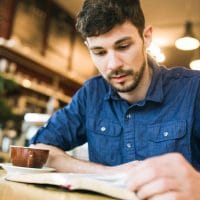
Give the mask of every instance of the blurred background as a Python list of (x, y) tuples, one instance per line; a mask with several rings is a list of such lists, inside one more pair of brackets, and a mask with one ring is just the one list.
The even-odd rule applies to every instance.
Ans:
[[(84, 0), (0, 0), (0, 162), (6, 161), (8, 157), (9, 147), (10, 144), (19, 145), (27, 145), (29, 138), (33, 136), (39, 127), (45, 123), (54, 111), (70, 102), (72, 96), (81, 86), (85, 80), (98, 73), (90, 58), (82, 39), (75, 29), (75, 17)], [(147, 50), (160, 64), (168, 67), (179, 66), (195, 69), (200, 69), (199, 61), (200, 57), (199, 38), (200, 40), (200, 0), (141, 0), (146, 19), (146, 25), (153, 25), (153, 41), (151, 47)]]

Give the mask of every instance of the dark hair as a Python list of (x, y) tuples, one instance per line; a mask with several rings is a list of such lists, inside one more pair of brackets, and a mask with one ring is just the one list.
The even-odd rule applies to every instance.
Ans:
[(85, 0), (81, 10), (80, 11), (77, 17), (77, 21), (76, 26), (77, 29), (81, 34), (84, 38), (92, 36), (97, 36), (101, 34), (105, 33), (111, 30), (115, 25), (124, 23), (126, 21), (130, 21), (137, 29), (141, 37), (142, 37), (143, 32), (145, 25), (145, 20), (143, 12), (140, 5), (140, 1), (138, 0)]

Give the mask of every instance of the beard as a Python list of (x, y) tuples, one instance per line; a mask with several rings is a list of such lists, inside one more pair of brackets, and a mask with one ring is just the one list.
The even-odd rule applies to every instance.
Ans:
[[(118, 92), (125, 93), (133, 91), (139, 84), (143, 76), (146, 64), (146, 62), (144, 61), (141, 66), (139, 71), (135, 72), (132, 70), (126, 70), (120, 69), (113, 71), (107, 76), (107, 80), (112, 87)], [(119, 86), (115, 85), (111, 82), (113, 76), (114, 77), (116, 76), (128, 76), (132, 77), (131, 83), (130, 83), (126, 85), (126, 82), (120, 84)]]

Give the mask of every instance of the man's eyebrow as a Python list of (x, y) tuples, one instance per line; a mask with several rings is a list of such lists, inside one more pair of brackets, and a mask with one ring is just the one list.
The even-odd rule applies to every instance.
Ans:
[(124, 37), (120, 39), (115, 42), (115, 45), (122, 43), (122, 42), (132, 40), (132, 38), (128, 36)]
[(88, 48), (91, 50), (94, 50), (103, 49), (103, 47), (99, 46), (93, 46)]
[[(115, 41), (114, 45), (117, 45), (125, 41), (133, 40), (132, 39), (132, 38), (128, 36), (124, 37), (119, 39), (120, 40)], [(100, 46), (99, 46), (92, 46), (88, 48), (91, 50), (100, 50), (104, 48)]]

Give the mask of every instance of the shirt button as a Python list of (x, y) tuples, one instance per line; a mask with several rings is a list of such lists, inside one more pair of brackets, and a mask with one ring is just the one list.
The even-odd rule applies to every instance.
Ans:
[(132, 118), (131, 117), (131, 114), (127, 114), (126, 117), (128, 119)]
[(169, 134), (168, 132), (164, 132), (163, 134), (166, 138)]
[(101, 131), (103, 132), (106, 131), (106, 127), (101, 127)]
[(127, 145), (127, 148), (131, 148), (132, 147), (131, 143), (127, 143), (126, 147)]

